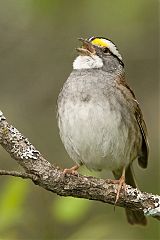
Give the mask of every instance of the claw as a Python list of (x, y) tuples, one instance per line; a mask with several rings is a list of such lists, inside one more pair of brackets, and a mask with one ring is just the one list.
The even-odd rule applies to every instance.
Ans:
[(77, 171), (79, 167), (80, 166), (76, 165), (72, 167), (68, 169), (69, 168), (67, 168), (63, 170), (63, 174), (66, 175), (67, 173), (78, 176), (79, 175)]
[(119, 184), (118, 185), (116, 193), (116, 197), (114, 205), (115, 205), (114, 208), (115, 211), (115, 207), (119, 199), (121, 188), (122, 190), (123, 188), (124, 194), (126, 190), (125, 175), (125, 168), (124, 166), (121, 177), (117, 180), (118, 179), (112, 180), (111, 181), (112, 184), (117, 184), (115, 185)]
[(119, 199), (121, 189), (123, 188), (124, 192), (126, 188), (125, 177), (122, 175), (120, 179), (118, 181), (118, 187), (115, 201), (115, 206), (116, 204)]

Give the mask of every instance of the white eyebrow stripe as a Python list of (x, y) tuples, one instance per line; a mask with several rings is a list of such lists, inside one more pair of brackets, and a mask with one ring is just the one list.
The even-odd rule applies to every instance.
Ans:
[(100, 39), (105, 42), (108, 46), (107, 46), (110, 51), (115, 55), (122, 61), (122, 57), (119, 52), (117, 48), (113, 42), (111, 40), (100, 37), (93, 37), (95, 36), (88, 38), (88, 41), (91, 41), (97, 38), (98, 39)]
[(122, 60), (122, 57), (119, 52), (115, 45), (109, 40), (101, 38), (101, 40), (102, 40), (108, 45), (108, 49), (121, 60)]

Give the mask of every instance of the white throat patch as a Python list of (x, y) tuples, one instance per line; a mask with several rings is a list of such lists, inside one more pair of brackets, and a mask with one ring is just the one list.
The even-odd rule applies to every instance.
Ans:
[(91, 57), (89, 56), (80, 56), (82, 55), (79, 56), (74, 60), (73, 65), (73, 69), (85, 69), (100, 68), (103, 66), (103, 62), (100, 57), (99, 57), (95, 55)]

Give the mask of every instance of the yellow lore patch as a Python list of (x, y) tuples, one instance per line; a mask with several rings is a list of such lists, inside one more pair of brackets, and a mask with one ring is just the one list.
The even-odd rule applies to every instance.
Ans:
[(91, 41), (91, 43), (100, 47), (108, 47), (108, 46), (107, 42), (102, 39), (98, 38), (95, 38), (95, 39)]

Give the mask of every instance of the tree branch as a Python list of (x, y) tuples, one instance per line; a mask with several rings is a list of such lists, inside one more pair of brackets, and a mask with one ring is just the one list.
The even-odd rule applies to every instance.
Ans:
[[(94, 177), (88, 177), (80, 175), (76, 176), (68, 174), (64, 176), (62, 170), (54, 165), (48, 162), (36, 148), (31, 144), (27, 138), (22, 135), (19, 131), (7, 122), (2, 112), (0, 110), (0, 143), (5, 150), (10, 154), (12, 158), (18, 162), (23, 168), (25, 171), (25, 173), (13, 171), (0, 170), (0, 175), (9, 175), (17, 177), (26, 178), (31, 179), (35, 184), (40, 186), (47, 190), (55, 193), (62, 196), (69, 196), (88, 199), (95, 200), (107, 203), (114, 205), (115, 201), (116, 193), (118, 185), (114, 184), (109, 180), (98, 179)], [(160, 196), (151, 194), (151, 193), (142, 192), (139, 190), (133, 188), (127, 184), (125, 194), (121, 191), (120, 197), (116, 205), (121, 207), (128, 208), (135, 210), (142, 210), (146, 216), (151, 216), (160, 220)]]

